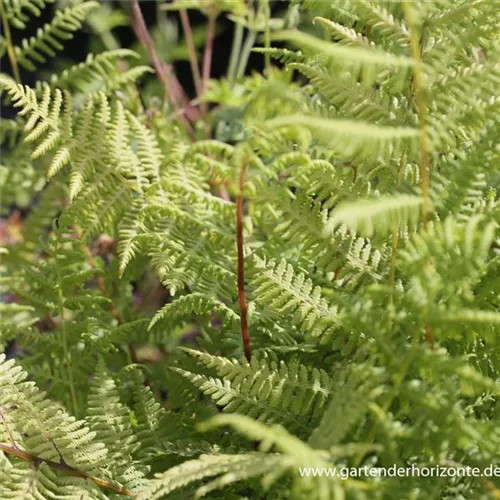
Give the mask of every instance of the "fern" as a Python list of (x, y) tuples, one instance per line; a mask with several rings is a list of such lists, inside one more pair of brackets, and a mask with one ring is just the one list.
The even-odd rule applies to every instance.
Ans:
[(53, 0), (5, 0), (6, 18), (13, 27), (20, 29), (26, 29), (26, 23), (29, 19), (31, 15), (37, 17), (41, 15), (42, 11), (48, 3), (52, 3)]
[(228, 412), (236, 412), (249, 415), (256, 419), (268, 422), (278, 422), (289, 425), (293, 428), (305, 427), (317, 419), (330, 394), (330, 383), (328, 375), (324, 371), (314, 370), (310, 373), (304, 365), (293, 364), (287, 365), (265, 360), (252, 362), (250, 366), (240, 366), (236, 362), (199, 353), (195, 351), (187, 351), (207, 368), (216, 370), (217, 378), (187, 372), (181, 369), (175, 369), (178, 373), (187, 378)]
[(36, 71), (36, 64), (44, 63), (47, 57), (54, 57), (57, 51), (63, 50), (62, 41), (71, 39), (74, 32), (81, 28), (83, 22), (90, 11), (98, 6), (97, 2), (84, 2), (80, 4), (77, 4), (62, 11), (57, 12), (51, 23), (46, 25), (38, 30), (36, 35), (24, 40), (21, 47), (16, 47), (15, 50), (19, 64), (30, 71)]
[[(486, 499), (498, 497), (498, 480), (488, 468), (497, 467), (500, 442), (498, 405), (500, 304), (499, 81), (498, 5), (488, 0), (403, 1), (297, 0), (271, 8), (270, 2), (176, 1), (158, 10), (150, 36), (139, 1), (113, 7), (86, 1), (1, 0), (2, 21), (1, 128), (1, 293), (0, 497), (44, 500), (50, 498), (227, 499), (260, 498), (325, 500), (407, 498)], [(219, 56), (223, 20), (235, 26), (227, 75), (211, 79), (212, 59)], [(83, 24), (92, 52), (78, 60), (52, 62)], [(383, 471), (440, 467), (457, 474), (371, 475), (374, 467)], [(193, 74), (193, 94), (186, 91), (178, 54), (188, 57)], [(126, 33), (138, 37), (138, 46), (121, 47)], [(207, 21), (191, 30), (195, 10)], [(459, 473), (460, 467), (478, 468), (480, 476)], [(252, 71), (261, 58), (264, 70)]]

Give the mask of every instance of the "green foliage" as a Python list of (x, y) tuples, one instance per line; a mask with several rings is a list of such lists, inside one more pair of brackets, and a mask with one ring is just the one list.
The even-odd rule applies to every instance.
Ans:
[[(83, 2), (70, 7), (64, 10), (56, 12), (55, 16), (51, 22), (38, 29), (36, 35), (24, 40), (20, 47), (15, 47), (16, 56), (20, 65), (31, 71), (36, 71), (36, 64), (44, 63), (48, 57), (56, 57), (56, 52), (63, 49), (63, 41), (72, 39), (72, 33), (81, 28), (83, 22), (90, 11), (98, 6), (98, 2)], [(8, 11), (7, 16), (18, 21), (17, 27), (26, 27), (19, 23), (20, 18), (17, 10), (19, 7), (16, 2), (13, 2), (13, 9)], [(36, 14), (36, 9), (31, 11)]]
[[(308, 0), (290, 2), (271, 19), (268, 1), (244, 2), (181, 0), (169, 3), (151, 38), (156, 44), (167, 22), (195, 8), (212, 20), (225, 16), (236, 25), (227, 78), (207, 81), (181, 120), (182, 92), (167, 64), (167, 93), (154, 76), (148, 50), (122, 49), (112, 30), (137, 13), (85, 1), (0, 0), (3, 16), (2, 58), (10, 61), (13, 75), (0, 74), (1, 102), (10, 113), (0, 120), (2, 195), (1, 303), (0, 490), (1, 498), (159, 498), (393, 499), (486, 499), (499, 497), (499, 477), (373, 477), (367, 473), (349, 477), (331, 472), (364, 467), (499, 467), (500, 201), (499, 9), (491, 0), (402, 1)], [(28, 87), (19, 78), (51, 59), (86, 21), (95, 49), (81, 62), (71, 63)], [(15, 47), (11, 38), (18, 39), (43, 10), (54, 8), (53, 19)], [(251, 49), (264, 58), (264, 72), (243, 76)], [(252, 353), (244, 352), (241, 337), (246, 316)]]

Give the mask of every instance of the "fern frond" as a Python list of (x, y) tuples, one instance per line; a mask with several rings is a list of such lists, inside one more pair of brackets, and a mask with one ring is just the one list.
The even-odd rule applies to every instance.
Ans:
[(215, 476), (220, 476), (198, 489), (195, 494), (198, 499), (213, 491), (233, 483), (254, 477), (262, 476), (263, 487), (267, 490), (282, 477), (290, 474), (295, 477), (295, 488), (296, 494), (320, 500), (330, 499), (339, 486), (339, 478), (326, 477), (322, 478), (302, 478), (296, 473), (302, 466), (326, 467), (328, 455), (320, 451), (313, 450), (280, 426), (268, 427), (247, 417), (232, 415), (221, 415), (205, 423), (202, 428), (207, 429), (228, 425), (234, 427), (237, 431), (251, 439), (261, 441), (261, 448), (266, 452), (274, 445), (281, 453), (276, 454), (257, 452), (234, 455), (203, 455), (197, 460), (186, 462), (162, 474), (149, 489), (141, 493), (138, 499), (154, 498), (162, 498), (162, 496), (191, 483)]
[(271, 34), (272, 40), (286, 41), (315, 53), (324, 55), (336, 62), (335, 63), (349, 68), (354, 75), (362, 74), (364, 83), (369, 84), (373, 82), (379, 70), (389, 68), (397, 68), (399, 72), (398, 78), (400, 82), (405, 79), (410, 69), (413, 65), (413, 60), (407, 56), (399, 55), (394, 55), (377, 48), (361, 46), (346, 46), (336, 43), (331, 43), (299, 31), (291, 31), (283, 31)]
[(23, 128), (22, 122), (18, 119), (14, 119), (0, 118), (0, 143), (5, 147), (10, 148), (14, 148), (19, 138), (22, 134)]
[(123, 276), (125, 269), (142, 247), (141, 246), (139, 235), (143, 234), (143, 217), (141, 213), (144, 206), (143, 200), (133, 199), (121, 218), (119, 229), (119, 242), (118, 246), (119, 268), (120, 276)]
[(335, 107), (341, 117), (356, 119), (368, 122), (386, 125), (394, 125), (396, 120), (401, 121), (396, 108), (392, 104), (388, 96), (383, 96), (358, 82), (353, 82), (350, 77), (332, 79), (330, 73), (316, 66), (303, 63), (291, 63), (289, 67), (297, 70), (308, 78), (318, 91), (322, 98)]
[[(266, 426), (252, 419), (239, 415), (219, 415), (202, 424), (201, 428), (206, 430), (221, 426), (231, 426), (238, 432), (250, 439), (258, 441), (260, 450), (267, 452), (275, 448), (279, 453), (273, 456), (281, 457), (281, 461), (276, 464), (274, 469), (265, 474), (262, 480), (264, 486), (268, 488), (288, 471), (295, 476), (295, 486), (302, 495), (309, 493), (313, 498), (322, 499), (331, 498), (338, 486), (338, 478), (313, 479), (296, 475), (296, 472), (304, 467), (324, 467), (328, 460), (328, 454), (320, 450), (313, 450), (303, 442), (287, 432), (284, 428), (278, 425)], [(219, 481), (214, 481), (197, 491), (202, 494), (225, 483), (231, 479), (222, 477)]]
[(390, 156), (395, 155), (403, 149), (407, 149), (411, 152), (416, 152), (416, 140), (418, 136), (418, 130), (410, 127), (383, 127), (357, 121), (326, 119), (301, 115), (292, 115), (274, 119), (267, 123), (269, 127), (279, 127), (295, 125), (306, 127), (312, 131), (321, 140), (334, 149), (345, 158), (360, 161), (387, 161)]
[[(38, 101), (36, 94), (31, 88), (17, 84), (12, 79), (0, 76), (0, 86), (6, 89), (13, 102), (14, 107), (20, 108), (19, 115), (28, 117), (25, 127), (25, 132), (29, 132), (25, 139), (29, 142), (35, 141), (40, 142), (31, 155), (32, 158), (37, 158), (54, 148), (63, 137), (69, 139), (71, 132), (71, 121), (72, 117), (71, 98), (68, 93), (63, 93), (57, 89), (52, 93), (48, 85), (44, 85), (43, 94)], [(65, 127), (61, 128), (59, 124), (60, 113), (62, 114)]]
[[(118, 72), (118, 62), (132, 60), (139, 58), (138, 54), (128, 49), (117, 49), (103, 52), (96, 54), (89, 54), (84, 62), (75, 65), (65, 70), (61, 73), (51, 75), (49, 79), (49, 83), (52, 88), (67, 89), (74, 88), (83, 92), (88, 92), (89, 88), (94, 92), (101, 90), (105, 90), (108, 94), (112, 91), (125, 86), (136, 80), (146, 73), (153, 71), (148, 66), (138, 66), (128, 69), (123, 72)], [(101, 87), (96, 87), (98, 83)]]
[(500, 313), (493, 311), (486, 311), (466, 309), (454, 311), (440, 311), (436, 320), (451, 323), (456, 322), (461, 323), (472, 324), (479, 323), (494, 324), (500, 322)]
[(322, 17), (317, 17), (313, 19), (313, 23), (317, 23), (324, 27), (326, 32), (330, 33), (334, 39), (341, 45), (351, 45), (363, 47), (369, 47), (373, 45), (367, 38), (350, 28), (348, 28), (343, 25)]
[(216, 378), (189, 372), (181, 369), (174, 370), (188, 379), (219, 406), (223, 407), (224, 412), (236, 412), (264, 422), (279, 422), (302, 433), (317, 420), (329, 398), (331, 389), (329, 376), (324, 371), (315, 369), (309, 372), (304, 365), (296, 363), (288, 364), (269, 360), (265, 357), (259, 360), (254, 358), (250, 365), (244, 362), (213, 356), (192, 350), (184, 350), (200, 364), (215, 372)]
[(346, 436), (349, 430), (359, 423), (363, 416), (367, 413), (372, 399), (379, 393), (380, 373), (376, 373), (358, 366), (355, 370), (343, 370), (334, 378), (335, 382), (330, 402), (319, 425), (314, 430), (310, 436), (308, 442), (313, 448), (330, 449), (339, 444)]
[(56, 11), (55, 16), (50, 23), (45, 24), (43, 28), (39, 28), (36, 35), (23, 40), (21, 47), (15, 47), (15, 52), (19, 64), (29, 71), (36, 71), (36, 64), (45, 63), (47, 57), (56, 57), (56, 51), (61, 51), (64, 47), (61, 42), (73, 38), (72, 33), (78, 30), (91, 10), (98, 7), (98, 3), (94, 1), (88, 1), (71, 6), (62, 11)]
[[(279, 458), (259, 453), (253, 454), (231, 455), (203, 455), (198, 459), (185, 462), (168, 470), (153, 481), (151, 485), (138, 496), (138, 500), (154, 500), (163, 498), (175, 491), (196, 482), (233, 471), (238, 471), (246, 477), (252, 477), (248, 474), (253, 472), (253, 475), (259, 475), (277, 465)], [(197, 497), (204, 496), (203, 489)]]
[[(403, 48), (409, 44), (410, 35), (409, 30), (404, 21), (395, 17), (389, 10), (390, 7), (378, 1), (366, 1), (368, 2), (357, 3), (355, 7), (362, 24), (370, 27), (370, 37), (376, 37), (376, 41), (380, 41), (388, 47), (397, 49)], [(351, 5), (355, 2), (350, 2)]]
[(373, 199), (359, 199), (354, 202), (344, 202), (334, 209), (325, 226), (326, 234), (330, 235), (338, 227), (345, 224), (350, 229), (362, 235), (370, 237), (376, 233), (386, 236), (396, 225), (402, 225), (408, 228), (415, 227), (419, 219), (422, 202), (422, 197), (406, 194), (399, 194), (388, 197), (381, 197)]
[(306, 59), (304, 55), (298, 51), (293, 51), (289, 49), (283, 48), (267, 48), (257, 47), (251, 50), (257, 53), (263, 54), (267, 54), (274, 59), (284, 64), (294, 63), (298, 63), (302, 62)]
[(15, 28), (20, 29), (26, 29), (26, 24), (29, 20), (31, 16), (39, 17), (47, 4), (55, 2), (53, 0), (2, 0), (6, 13), (6, 17), (9, 23)]
[(131, 426), (129, 411), (120, 401), (118, 391), (114, 381), (107, 372), (101, 360), (98, 364), (96, 374), (91, 384), (87, 408), (87, 415), (86, 420), (100, 442), (104, 443), (108, 451), (108, 460), (112, 460), (112, 469), (118, 479), (132, 489), (142, 488), (144, 482), (144, 467), (134, 461), (132, 456), (140, 446)]
[(160, 450), (164, 447), (165, 431), (162, 425), (166, 416), (166, 411), (156, 399), (150, 387), (145, 386), (145, 382), (143, 374), (136, 368), (131, 368), (128, 372), (132, 381), (132, 395), (134, 424), (133, 429), (139, 443), (134, 453), (138, 462), (148, 462), (156, 456)]
[(217, 313), (221, 313), (224, 322), (235, 323), (239, 322), (239, 316), (231, 309), (221, 302), (215, 299), (200, 293), (193, 293), (181, 297), (166, 305), (157, 312), (149, 324), (148, 329), (152, 329), (157, 323), (172, 323), (182, 316), (189, 317), (194, 314), (199, 315)]
[(279, 315), (291, 316), (290, 321), (298, 326), (300, 330), (312, 337), (319, 337), (322, 342), (331, 337), (342, 324), (342, 315), (339, 311), (338, 307), (329, 305), (322, 295), (320, 287), (313, 284), (303, 273), (295, 274), (293, 267), (284, 260), (278, 264), (273, 261), (267, 262), (256, 258), (255, 265), (256, 271), (251, 282), (255, 288), (253, 292), (257, 302), (262, 306)]

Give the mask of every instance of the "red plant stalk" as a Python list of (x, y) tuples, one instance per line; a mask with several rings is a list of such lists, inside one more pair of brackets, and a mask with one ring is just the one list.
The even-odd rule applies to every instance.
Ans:
[(173, 73), (171, 65), (164, 63), (159, 59), (148, 31), (139, 5), (137, 0), (132, 0), (132, 27), (137, 37), (145, 47), (158, 76), (164, 87), (167, 97), (175, 112), (175, 114), (186, 132), (192, 140), (195, 140), (195, 135), (189, 122), (179, 106), (178, 102), (179, 94), (183, 92), (182, 87)]
[(202, 92), (202, 85), (200, 72), (198, 64), (198, 60), (193, 38), (188, 12), (184, 9), (181, 9), (179, 12), (182, 25), (187, 46), (189, 55), (189, 59), (195, 87), (198, 98)]

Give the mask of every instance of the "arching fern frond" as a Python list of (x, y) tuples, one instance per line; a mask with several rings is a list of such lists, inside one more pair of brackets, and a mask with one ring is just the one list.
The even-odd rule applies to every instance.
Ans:
[(423, 197), (406, 194), (398, 194), (390, 197), (382, 197), (363, 200), (359, 199), (354, 202), (344, 202), (333, 210), (325, 227), (326, 234), (331, 234), (338, 227), (345, 224), (350, 229), (362, 235), (370, 237), (374, 234), (386, 235), (397, 225), (403, 226), (409, 229), (416, 226), (419, 219)]
[[(349, 46), (345, 46), (335, 43), (331, 43), (299, 31), (293, 31), (291, 30), (274, 33), (270, 37), (274, 40), (287, 41), (302, 48), (312, 51), (317, 54), (321, 54), (335, 61), (335, 63), (347, 67), (356, 75), (362, 74), (364, 82), (368, 84), (372, 83), (377, 73), (380, 69), (391, 68), (396, 68), (401, 72), (398, 76), (399, 81), (404, 80), (409, 70), (413, 65), (412, 59), (405, 56), (391, 54), (382, 50), (371, 47)], [(372, 71), (367, 71), (369, 67)]]
[(184, 316), (189, 317), (194, 314), (198, 315), (221, 314), (224, 323), (237, 323), (240, 317), (232, 310), (223, 303), (215, 299), (200, 293), (193, 293), (181, 297), (166, 305), (157, 312), (150, 322), (148, 329), (154, 328), (157, 323), (173, 323)]
[[(148, 498), (156, 499), (191, 483), (212, 477), (220, 476), (196, 490), (196, 497), (200, 498), (233, 483), (255, 477), (261, 477), (264, 490), (272, 496), (272, 487), (279, 481), (286, 484), (291, 479), (289, 494), (298, 498), (306, 497), (321, 500), (327, 500), (336, 497), (340, 487), (341, 478), (333, 476), (300, 475), (300, 471), (307, 467), (315, 468), (328, 467), (329, 457), (327, 453), (312, 449), (280, 426), (276, 425), (269, 427), (247, 417), (236, 415), (220, 415), (205, 423), (202, 428), (207, 430), (223, 426), (231, 426), (239, 433), (259, 442), (261, 451), (236, 455), (203, 455), (197, 460), (190, 461), (172, 469), (156, 479), (152, 486), (139, 496), (140, 500)], [(270, 453), (274, 447), (279, 453)], [(356, 488), (355, 481), (351, 487)]]
[(296, 325), (302, 331), (310, 337), (317, 337), (324, 341), (332, 336), (337, 329), (342, 325), (342, 315), (338, 307), (330, 305), (322, 295), (320, 287), (313, 284), (311, 280), (302, 273), (296, 274), (292, 266), (283, 259), (278, 263), (256, 259), (252, 283), (254, 289), (253, 293), (258, 303), (279, 316), (285, 315), (289, 317), (292, 324)]
[[(24, 129), (28, 134), (24, 139), (29, 142), (40, 142), (32, 154), (32, 158), (37, 158), (55, 147), (64, 136), (68, 140), (71, 134), (71, 123), (72, 119), (71, 98), (69, 94), (56, 89), (52, 93), (49, 86), (45, 84), (42, 95), (39, 100), (35, 93), (30, 87), (16, 84), (11, 78), (0, 76), (0, 86), (4, 88), (12, 99), (14, 107), (21, 108), (17, 115), (28, 117)], [(61, 127), (59, 122), (61, 113), (63, 117)]]
[(339, 42), (340, 45), (350, 45), (364, 47), (369, 47), (374, 44), (367, 38), (350, 28), (348, 28), (343, 25), (322, 17), (317, 17), (313, 19), (313, 23), (322, 25), (326, 32), (331, 34), (333, 39)]
[[(138, 500), (152, 500), (161, 499), (174, 492), (202, 480), (229, 473), (232, 481), (260, 475), (269, 470), (275, 468), (279, 461), (278, 457), (258, 453), (253, 454), (231, 455), (203, 455), (198, 459), (185, 462), (168, 470), (159, 477), (145, 490), (138, 496)], [(204, 497), (204, 490), (201, 490), (197, 497)]]
[(20, 29), (26, 29), (26, 24), (29, 20), (31, 16), (39, 17), (47, 4), (55, 2), (52, 0), (2, 0), (2, 2), (6, 11), (6, 16), (9, 23), (15, 28)]
[(193, 350), (184, 350), (201, 365), (214, 372), (215, 377), (192, 373), (178, 368), (174, 370), (189, 380), (226, 412), (243, 414), (264, 422), (280, 423), (303, 434), (316, 423), (331, 393), (330, 379), (327, 373), (322, 370), (310, 370), (296, 362), (288, 364), (271, 360), (265, 356), (260, 359), (254, 358), (250, 364), (244, 361), (238, 361), (214, 356)]
[(61, 51), (64, 47), (61, 42), (73, 38), (72, 33), (78, 30), (91, 10), (98, 7), (98, 3), (94, 1), (88, 1), (71, 6), (62, 11), (56, 11), (55, 16), (51, 22), (38, 29), (37, 34), (27, 39), (23, 39), (21, 47), (15, 47), (15, 52), (19, 64), (29, 71), (35, 71), (38, 64), (43, 64), (47, 57), (56, 57), (56, 51)]
[(334, 149), (346, 159), (360, 161), (388, 161), (389, 156), (396, 155), (404, 149), (408, 149), (410, 154), (416, 151), (416, 142), (418, 135), (418, 130), (410, 127), (383, 127), (357, 121), (326, 119), (301, 115), (292, 115), (274, 119), (267, 123), (269, 127), (278, 127), (294, 125), (306, 127), (315, 133), (318, 139)]
[[(134, 60), (140, 57), (136, 53), (128, 49), (116, 49), (94, 54), (89, 54), (84, 62), (75, 65), (63, 71), (62, 73), (54, 74), (49, 78), (49, 83), (52, 88), (67, 89), (76, 89), (82, 92), (88, 92), (89, 88), (93, 92), (102, 90), (109, 94), (112, 91), (125, 86), (138, 79), (144, 74), (153, 70), (146, 66), (138, 66), (122, 71), (118, 71), (118, 63), (125, 61)], [(39, 88), (42, 86), (37, 82)]]
[(335, 375), (333, 389), (330, 402), (318, 426), (309, 437), (308, 443), (315, 448), (328, 450), (340, 444), (346, 437), (348, 433), (366, 414), (373, 399), (380, 394), (381, 370), (373, 370), (367, 367), (357, 366), (356, 369), (344, 369)]

